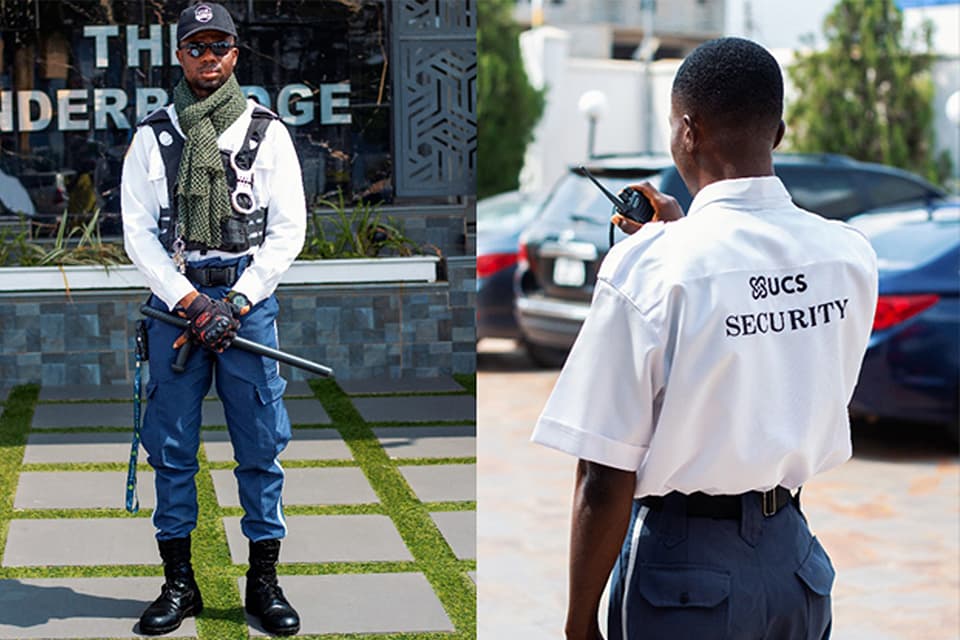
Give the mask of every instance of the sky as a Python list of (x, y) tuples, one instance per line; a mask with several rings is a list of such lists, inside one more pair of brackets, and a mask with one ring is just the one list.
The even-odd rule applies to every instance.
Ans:
[[(726, 17), (725, 34), (749, 37), (771, 49), (797, 49), (805, 46), (801, 39), (805, 34), (814, 34), (816, 44), (824, 44), (821, 32), (823, 20), (838, 0), (726, 0)], [(905, 25), (908, 30), (916, 28), (923, 19), (930, 19), (935, 23), (934, 50), (942, 54), (960, 55), (960, 21), (956, 18), (960, 0), (896, 0), (900, 7), (910, 7)], [(747, 33), (747, 6), (752, 17), (753, 32)]]

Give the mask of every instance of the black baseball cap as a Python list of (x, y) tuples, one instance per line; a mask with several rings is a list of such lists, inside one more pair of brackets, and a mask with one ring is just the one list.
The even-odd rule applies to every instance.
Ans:
[(178, 43), (201, 31), (210, 30), (219, 31), (237, 37), (237, 32), (233, 20), (228, 10), (220, 4), (209, 2), (203, 2), (188, 7), (181, 12), (177, 26), (177, 39)]

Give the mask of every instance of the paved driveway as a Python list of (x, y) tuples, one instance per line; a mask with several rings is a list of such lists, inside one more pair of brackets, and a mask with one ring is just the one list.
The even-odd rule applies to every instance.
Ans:
[[(834, 640), (956, 640), (960, 631), (960, 466), (955, 448), (938, 434), (912, 425), (858, 426), (854, 432), (855, 458), (839, 468), (817, 478), (804, 487), (803, 503), (813, 528), (830, 553), (839, 573), (834, 592)], [(574, 459), (529, 443), (530, 430), (558, 374), (534, 368), (509, 342), (485, 340), (479, 344), (478, 407), (478, 500), (482, 516), (478, 522), (479, 586), (479, 639), (516, 638), (553, 640), (562, 636), (566, 596), (566, 561), (570, 498), (573, 485)]]

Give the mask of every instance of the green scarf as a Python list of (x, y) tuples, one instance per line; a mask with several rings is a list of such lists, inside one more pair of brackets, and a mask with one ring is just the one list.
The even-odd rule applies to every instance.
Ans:
[(246, 109), (247, 103), (234, 76), (232, 75), (225, 83), (205, 99), (199, 101), (182, 78), (174, 90), (174, 103), (180, 126), (186, 138), (179, 168), (177, 193), (179, 222), (184, 240), (202, 243), (210, 248), (221, 245), (221, 221), (230, 215), (232, 208), (217, 139)]

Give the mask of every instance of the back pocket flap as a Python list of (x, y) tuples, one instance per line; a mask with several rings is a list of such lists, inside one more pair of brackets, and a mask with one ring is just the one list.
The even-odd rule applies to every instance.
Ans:
[(825, 551), (814, 536), (806, 558), (796, 571), (796, 575), (814, 592), (822, 596), (830, 595), (835, 577), (835, 571)]
[(730, 573), (719, 570), (700, 567), (684, 566), (646, 566), (637, 567), (637, 587), (642, 596), (652, 605), (658, 607), (715, 607), (729, 597), (730, 587)]
[(287, 384), (283, 377), (278, 377), (268, 380), (266, 384), (257, 386), (256, 391), (260, 404), (265, 406), (281, 398), (286, 388)]

